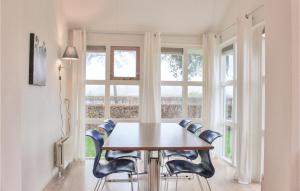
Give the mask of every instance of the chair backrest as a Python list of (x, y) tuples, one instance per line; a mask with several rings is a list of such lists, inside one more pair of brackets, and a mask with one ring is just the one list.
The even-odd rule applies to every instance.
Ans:
[(202, 125), (197, 123), (198, 124), (194, 123), (192, 123), (188, 126), (187, 130), (194, 134), (203, 127)]
[(86, 131), (86, 136), (91, 137), (93, 141), (95, 146), (96, 154), (94, 161), (93, 172), (96, 177), (96, 175), (98, 166), (100, 166), (100, 164), (99, 162), (101, 157), (102, 149), (104, 142), (104, 140), (102, 136), (98, 131), (94, 129), (91, 129)]
[(114, 128), (116, 124), (113, 120), (109, 119), (107, 119), (103, 121), (105, 122), (103, 123), (108, 123), (112, 125)]
[(222, 136), (220, 133), (210, 130), (206, 130), (202, 132), (199, 136), (199, 138), (200, 138), (210, 144), (211, 144), (218, 138)]
[[(210, 155), (210, 150), (198, 150), (198, 152), (201, 158), (201, 163), (199, 164), (205, 167), (205, 172), (201, 175), (204, 176), (205, 178), (209, 178), (213, 176), (215, 172), (215, 169), (212, 163)], [(216, 139), (221, 137), (222, 136), (220, 133), (213, 131), (209, 130), (205, 130), (199, 135), (199, 139), (200, 138), (210, 144), (212, 144)]]
[(193, 121), (189, 120), (183, 119), (185, 120), (180, 121), (179, 124), (181, 127), (185, 128)]
[(106, 122), (102, 124), (97, 127), (104, 129), (108, 136), (111, 134), (115, 127), (116, 126), (108, 122)]

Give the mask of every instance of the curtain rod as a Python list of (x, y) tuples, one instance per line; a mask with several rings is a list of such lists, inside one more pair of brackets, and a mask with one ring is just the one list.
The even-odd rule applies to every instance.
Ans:
[[(87, 33), (105, 34), (112, 35), (132, 35), (143, 36), (145, 33), (146, 32), (130, 31), (121, 31), (117, 32), (109, 31), (93, 30), (87, 30)], [(197, 35), (199, 34), (189, 34), (185, 33), (187, 34), (181, 33), (172, 33), (160, 32), (161, 36), (175, 36), (192, 37), (197, 37), (201, 36), (201, 34)]]
[(256, 11), (257, 11), (264, 7), (264, 4), (261, 5), (257, 7), (253, 10), (248, 13), (247, 12), (245, 16), (248, 20), (249, 16), (253, 15)]
[[(261, 5), (257, 7), (251, 11), (245, 14), (245, 18), (247, 18), (248, 20), (249, 16), (253, 15), (256, 11), (257, 11), (264, 7), (264, 4)], [(220, 32), (219, 31), (219, 35), (225, 32), (237, 24), (235, 21), (234, 23), (230, 25), (224, 29)]]

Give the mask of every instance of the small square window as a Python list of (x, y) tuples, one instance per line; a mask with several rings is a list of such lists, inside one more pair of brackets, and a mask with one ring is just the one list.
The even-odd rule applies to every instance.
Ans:
[(86, 59), (86, 80), (105, 80), (105, 70), (106, 54), (106, 50), (104, 46), (87, 46)]
[(86, 105), (86, 117), (88, 118), (97, 119), (104, 118), (105, 108), (104, 102), (105, 96), (105, 86), (103, 85), (86, 85), (85, 99)]
[(203, 100), (203, 87), (201, 86), (189, 86), (188, 89), (188, 117), (191, 118), (202, 118)]
[(181, 118), (183, 113), (183, 106), (182, 108), (183, 103), (182, 90), (182, 86), (161, 86), (161, 117), (164, 119)]
[(225, 94), (224, 101), (225, 103), (224, 102), (225, 109), (224, 107), (225, 111), (225, 120), (227, 120), (232, 121), (233, 119), (233, 95), (234, 93), (233, 86), (226, 86), (225, 89), (224, 94)]
[(110, 68), (111, 72), (110, 77), (111, 80), (139, 80), (140, 74), (140, 48), (138, 47), (111, 47), (111, 61)]
[(203, 81), (203, 54), (202, 49), (189, 49), (188, 53), (189, 57), (188, 72), (188, 80), (191, 81)]
[(139, 86), (137, 85), (111, 85), (110, 88), (110, 117), (112, 118), (127, 119), (138, 118), (139, 112)]
[(183, 49), (181, 48), (162, 48), (161, 51), (161, 80), (164, 81), (182, 81), (183, 79)]

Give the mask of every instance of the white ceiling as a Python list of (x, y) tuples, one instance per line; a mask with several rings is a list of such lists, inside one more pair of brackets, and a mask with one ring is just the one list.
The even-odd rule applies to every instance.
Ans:
[(198, 34), (207, 31), (213, 31), (217, 30), (231, 4), (232, 0), (62, 0), (63, 8), (67, 21), (71, 27), (80, 27), (84, 26), (89, 30), (95, 30), (116, 32), (123, 31), (158, 31), (167, 33), (192, 34)]

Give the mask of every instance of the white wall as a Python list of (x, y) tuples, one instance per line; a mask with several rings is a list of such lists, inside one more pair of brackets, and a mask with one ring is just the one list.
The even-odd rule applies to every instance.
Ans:
[(265, 157), (265, 174), (263, 184), (263, 191), (280, 191), (284, 190), (295, 191), (299, 191), (299, 149), (298, 145), (299, 135), (299, 87), (300, 83), (299, 78), (300, 73), (299, 70), (299, 5), (297, 0), (266, 0), (266, 30), (267, 34), (266, 47), (266, 112)]
[[(1, 68), (2, 59), (1, 55), (2, 51), (1, 52), (2, 48), (1, 50), (2, 39), (1, 37), (2, 37), (1, 33), (2, 19), (1, 20), (2, 16), (2, 12), (1, 9), (2, 1), (0, 0), (0, 144), (2, 143), (1, 133), (2, 129), (1, 126), (2, 128), (1, 111), (2, 106), (1, 103), (1, 99), (2, 101), (1, 97), (2, 93), (1, 95)], [(0, 147), (0, 191), (2, 187), (1, 181), (2, 179), (1, 171), (2, 173), (2, 154), (1, 145)]]
[[(59, 58), (67, 40), (67, 30), (63, 16), (60, 10), (60, 0), (51, 1), (29, 0), (2, 0), (2, 8), (1, 12), (2, 26), (1, 35), (3, 40), (1, 44), (2, 48), (1, 69), (2, 69), (1, 88), (2, 92), (1, 96), (3, 104), (1, 108), (2, 116), (1, 148), (5, 155), (2, 155), (2, 185), (1, 190), (6, 191), (40, 191), (50, 180), (56, 172), (53, 161), (53, 156), (54, 142), (60, 137), (59, 122), (58, 73), (57, 67), (59, 63)], [(30, 31), (36, 33), (41, 39), (45, 40), (47, 48), (47, 86), (43, 87), (28, 86), (29, 35)]]

